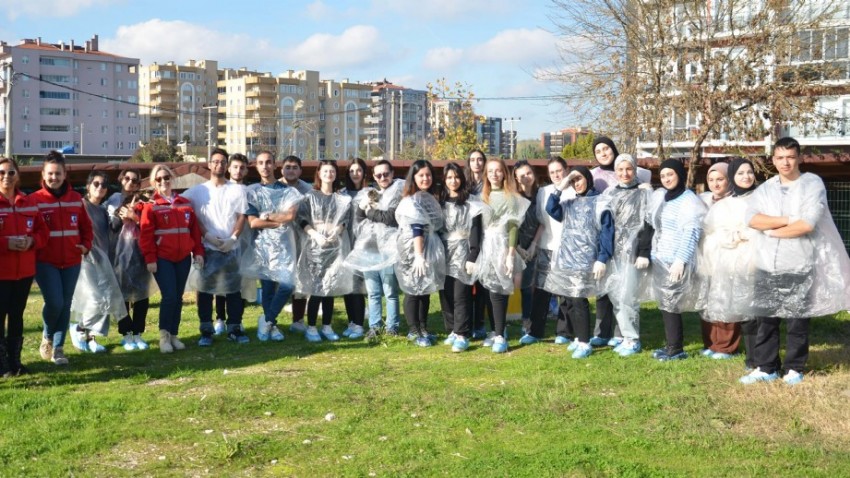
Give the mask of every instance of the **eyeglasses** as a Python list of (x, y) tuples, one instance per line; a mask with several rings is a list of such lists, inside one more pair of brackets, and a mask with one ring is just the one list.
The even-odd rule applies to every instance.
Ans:
[(171, 181), (171, 179), (172, 179), (170, 175), (166, 175), (164, 176), (160, 176), (155, 178), (155, 182), (159, 183), (163, 181)]
[(226, 161), (216, 160), (214, 161), (209, 161), (208, 164), (214, 166), (220, 165), (222, 164), (226, 164)]
[(107, 186), (108, 185), (104, 182), (96, 181), (92, 181), (91, 186), (93, 186), (95, 188), (106, 188)]
[(133, 178), (125, 176), (122, 180), (124, 182), (131, 182), (135, 184), (139, 184), (140, 182), (141, 181), (137, 178), (133, 177)]
[(392, 173), (390, 172), (386, 172), (384, 173), (374, 173), (374, 177), (377, 179), (381, 179), (385, 178), (390, 177)]
[(12, 169), (10, 170), (0, 170), (0, 177), (4, 177), (7, 176), (11, 178), (12, 177), (16, 176), (17, 172), (16, 170)]

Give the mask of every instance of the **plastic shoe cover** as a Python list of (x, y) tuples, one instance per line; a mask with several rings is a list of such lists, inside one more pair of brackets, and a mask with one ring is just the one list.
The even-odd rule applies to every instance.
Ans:
[(520, 338), (519, 343), (523, 345), (530, 345), (539, 342), (539, 341), (540, 340), (535, 337), (528, 334), (525, 334)]
[(570, 344), (571, 342), (569, 338), (562, 336), (556, 336), (553, 342), (557, 345), (563, 345)]
[(593, 348), (591, 345), (584, 343), (579, 342), (576, 346), (572, 355), (572, 359), (583, 359), (588, 357), (592, 354)]
[(641, 345), (640, 341), (634, 340), (625, 340), (619, 348), (617, 352), (621, 357), (625, 357), (637, 354), (641, 351)]
[(700, 355), (711, 358), (714, 354), (715, 353), (711, 350), (707, 348), (706, 349), (702, 349), (700, 352)]
[(138, 350), (148, 350), (149, 348), (149, 344), (143, 339), (141, 335), (134, 335), (133, 338), (135, 342), (136, 346)]
[(477, 329), (472, 332), (472, 339), (475, 340), (479, 340), (484, 339), (488, 337), (488, 334), (486, 330), (486, 329), (481, 328), (483, 329)]
[(275, 324), (271, 326), (269, 336), (271, 340), (276, 342), (280, 342), (284, 340), (284, 335)]
[(495, 336), (495, 332), (490, 331), (487, 335), (482, 344), (485, 347), (492, 347), (494, 343)]
[(225, 322), (221, 319), (216, 319), (214, 323), (214, 334), (216, 335), (220, 335), (224, 334), (226, 330), (226, 326)]
[(789, 370), (782, 378), (784, 382), (788, 385), (795, 385), (801, 383), (803, 380), (803, 375), (800, 373), (793, 370)]
[(589, 344), (590, 346), (595, 347), (600, 347), (607, 346), (610, 340), (610, 339), (603, 338), (596, 336), (594, 336), (594, 337), (590, 339)]
[(292, 323), (289, 329), (291, 332), (306, 333), (307, 331), (307, 326), (302, 322), (304, 321), (297, 321)]
[(453, 332), (451, 332), (443, 342), (444, 345), (452, 346), (457, 338), (457, 335)]
[(87, 343), (88, 350), (93, 353), (105, 353), (106, 349), (102, 344), (97, 343), (94, 337), (91, 337)]
[(258, 317), (257, 336), (258, 340), (265, 342), (269, 340), (270, 336), (270, 325), (265, 319), (264, 313)]
[(760, 382), (768, 382), (776, 380), (778, 376), (775, 372), (769, 374), (764, 372), (759, 369), (761, 368), (757, 368), (745, 376), (744, 376), (739, 379), (739, 382), (746, 385), (754, 384)]
[(340, 335), (347, 338), (350, 337), (351, 334), (355, 326), (353, 322), (349, 322), (347, 327)]
[(198, 346), (203, 347), (207, 347), (212, 346), (213, 342), (213, 339), (212, 334), (202, 334), (202, 335), (198, 342)]
[(362, 339), (364, 336), (364, 330), (362, 326), (358, 325), (354, 325), (352, 328), (351, 332), (348, 337), (349, 339), (354, 340)]
[(507, 341), (503, 338), (505, 337), (497, 336), (493, 340), (492, 349), (493, 353), (504, 353), (508, 351), (508, 346)]
[(340, 340), (340, 336), (329, 326), (323, 326), (323, 328), (319, 331), (323, 338), (329, 341), (336, 341)]
[(684, 351), (680, 351), (672, 354), (665, 351), (664, 353), (656, 358), (660, 361), (664, 362), (669, 361), (682, 360), (688, 358), (688, 354)]
[(615, 348), (622, 344), (624, 340), (622, 337), (613, 337), (607, 342), (607, 346)]
[(76, 331), (74, 326), (72, 324), (71, 329), (69, 334), (71, 339), (72, 345), (77, 349), (83, 352), (88, 352), (90, 351), (88, 347), (87, 342), (85, 338), (85, 333), (83, 332)]
[(127, 351), (133, 351), (138, 349), (138, 345), (135, 340), (135, 336), (131, 333), (129, 333), (124, 335), (121, 341), (122, 347)]
[(432, 346), (432, 342), (425, 336), (420, 336), (413, 341), (414, 344), (420, 347), (428, 347)]
[(452, 352), (458, 353), (466, 350), (469, 348), (470, 344), (469, 340), (464, 337), (459, 336), (452, 345)]
[(577, 347), (580, 342), (579, 342), (578, 338), (576, 338), (572, 341), (571, 341), (567, 348), (568, 351), (575, 351)]
[(711, 358), (717, 360), (724, 360), (733, 358), (734, 356), (733, 354), (729, 354), (720, 352), (716, 352), (711, 355)]
[(305, 337), (307, 341), (313, 343), (317, 343), (323, 341), (321, 336), (315, 327), (308, 327), (305, 333)]

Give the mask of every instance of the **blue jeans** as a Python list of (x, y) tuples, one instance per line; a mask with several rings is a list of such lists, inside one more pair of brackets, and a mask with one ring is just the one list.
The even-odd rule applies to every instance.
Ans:
[(266, 321), (271, 324), (277, 324), (277, 319), (280, 313), (293, 292), (293, 285), (267, 280), (260, 280), (262, 290), (261, 295), (262, 306)]
[(369, 328), (380, 328), (382, 315), (382, 296), (386, 296), (387, 300), (387, 313), (386, 328), (389, 330), (397, 330), (399, 325), (399, 286), (392, 266), (379, 271), (374, 271), (364, 272), (364, 280), (367, 291), (369, 303)]
[(183, 294), (191, 265), (191, 255), (180, 261), (172, 262), (161, 258), (157, 258), (157, 271), (154, 276), (161, 292), (161, 299), (159, 319), (159, 330), (166, 330), (173, 335), (178, 335), (183, 301)]
[(37, 262), (35, 277), (44, 298), (44, 304), (42, 312), (43, 322), (43, 337), (52, 341), (54, 347), (63, 347), (70, 320), (70, 310), (74, 292), (81, 268), (80, 264), (61, 269), (47, 263)]

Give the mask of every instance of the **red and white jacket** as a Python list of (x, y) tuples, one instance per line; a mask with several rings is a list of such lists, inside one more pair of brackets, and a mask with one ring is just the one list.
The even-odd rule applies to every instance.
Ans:
[[(46, 246), (49, 236), (49, 231), (34, 201), (17, 189), (11, 202), (4, 196), (0, 195), (0, 280), (17, 280), (34, 276), (35, 272), (36, 252)], [(13, 236), (30, 236), (33, 240), (32, 247), (26, 251), (8, 250), (8, 238)]]
[(63, 185), (66, 189), (65, 193), (58, 198), (51, 193), (43, 181), (41, 189), (29, 195), (36, 204), (49, 230), (49, 238), (47, 246), (37, 252), (37, 261), (62, 269), (80, 264), (82, 260), (82, 254), (77, 245), (83, 245), (87, 251), (91, 249), (93, 237), (92, 224), (83, 204), (81, 195), (73, 190), (67, 180)]
[(154, 263), (160, 258), (173, 262), (177, 262), (184, 259), (191, 253), (197, 256), (204, 256), (204, 250), (197, 220), (189, 200), (176, 194), (171, 202), (156, 192), (150, 202), (145, 204), (141, 212), (139, 245), (147, 264)]

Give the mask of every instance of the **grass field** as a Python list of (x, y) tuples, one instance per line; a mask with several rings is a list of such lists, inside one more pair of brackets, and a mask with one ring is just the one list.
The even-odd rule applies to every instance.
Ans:
[[(33, 374), (0, 382), (0, 476), (602, 476), (850, 476), (850, 320), (846, 313), (813, 322), (810, 370), (802, 384), (790, 388), (781, 382), (744, 387), (736, 383), (744, 370), (743, 360), (717, 361), (698, 356), (701, 345), (696, 315), (686, 315), (686, 349), (693, 357), (676, 363), (658, 363), (649, 354), (664, 340), (658, 311), (643, 309), (644, 353), (624, 359), (603, 348), (586, 360), (572, 360), (564, 347), (547, 343), (518, 347), (519, 327), (511, 324), (511, 352), (499, 356), (475, 343), (468, 352), (453, 355), (445, 345), (418, 349), (401, 337), (370, 346), (361, 341), (309, 344), (300, 335), (288, 334), (284, 343), (260, 343), (255, 337), (257, 305), (246, 310), (246, 322), (252, 343), (239, 346), (218, 337), (212, 348), (197, 348), (197, 316), (193, 303), (186, 305), (181, 335), (188, 349), (163, 356), (155, 345), (157, 302), (149, 313), (147, 337), (153, 348), (145, 352), (124, 352), (113, 327), (104, 355), (80, 354), (67, 343), (70, 366), (60, 368), (38, 358), (41, 298), (35, 289), (27, 309), (24, 362)], [(443, 332), (437, 296), (433, 296), (430, 322), (433, 330)], [(334, 327), (341, 332), (346, 321), (338, 299)]]

